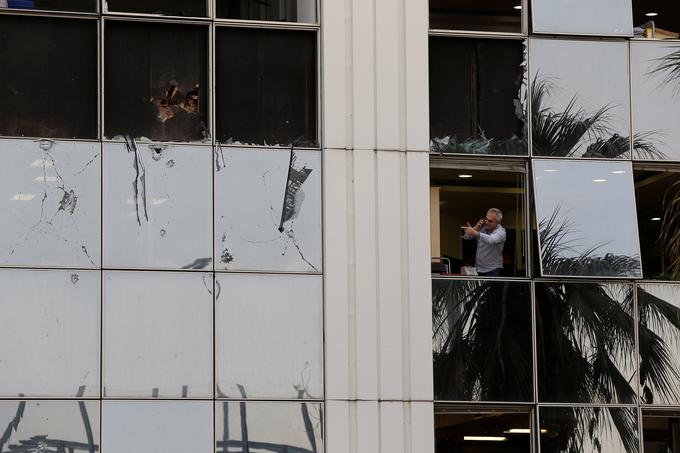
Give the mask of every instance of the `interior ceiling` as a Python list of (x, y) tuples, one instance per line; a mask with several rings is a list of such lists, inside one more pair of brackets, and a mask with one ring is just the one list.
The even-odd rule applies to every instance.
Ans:
[[(436, 186), (477, 186), (482, 185), (492, 187), (518, 187), (518, 181), (522, 179), (523, 175), (518, 173), (508, 172), (460, 169), (430, 168), (430, 175), (431, 185)], [(471, 175), (471, 178), (460, 178), (458, 174), (464, 174)]]
[[(633, 20), (634, 26), (639, 26), (650, 19), (654, 20), (656, 26), (669, 31), (680, 32), (680, 2), (677, 0), (646, 0), (642, 1), (633, 1)], [(653, 12), (658, 13), (658, 16), (651, 18), (644, 15), (649, 12)]]
[(513, 7), (520, 4), (522, 0), (468, 0), (451, 2), (451, 0), (430, 0), (430, 12), (436, 14), (456, 13), (505, 15), (509, 14), (513, 15), (518, 14), (519, 16), (519, 11), (514, 9)]

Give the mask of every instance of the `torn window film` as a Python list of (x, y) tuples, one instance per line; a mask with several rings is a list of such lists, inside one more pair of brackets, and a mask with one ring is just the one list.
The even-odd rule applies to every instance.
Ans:
[(133, 138), (144, 137), (151, 140), (193, 142), (208, 140), (207, 117), (208, 108), (207, 71), (207, 27), (199, 26), (108, 21), (105, 30), (105, 137), (129, 136)]
[(316, 9), (316, 0), (269, 0), (265, 1), (257, 0), (217, 0), (216, 9), (218, 18), (271, 21), (294, 22), (315, 23), (317, 18)]
[(97, 8), (97, 0), (15, 0), (17, 1), (7, 0), (0, 2), (0, 9), (5, 8), (11, 8), (31, 10), (58, 11), (83, 12), (96, 12)]
[(105, 0), (107, 7), (107, 11), (112, 12), (142, 13), (172, 16), (193, 17), (205, 17), (207, 14), (206, 5), (206, 1), (184, 0)]
[(0, 16), (0, 95), (0, 135), (20, 137), (24, 136), (37, 137), (91, 139), (98, 139), (98, 120), (97, 21), (86, 19), (72, 19), (13, 16)]
[(218, 139), (224, 143), (235, 142), (242, 144), (273, 145), (317, 146), (316, 33), (307, 31), (273, 30), (219, 27), (216, 32), (216, 126)]

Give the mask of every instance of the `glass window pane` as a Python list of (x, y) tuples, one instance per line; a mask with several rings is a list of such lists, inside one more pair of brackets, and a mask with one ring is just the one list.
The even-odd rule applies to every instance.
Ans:
[(207, 129), (208, 107), (207, 72), (207, 27), (184, 25), (107, 21), (105, 25), (105, 137), (110, 138), (126, 135), (154, 140), (191, 142), (207, 140), (209, 133)]
[(27, 452), (91, 452), (100, 451), (100, 403), (96, 401), (18, 401), (6, 400), (0, 402), (0, 425), (4, 430), (0, 440), (0, 451), (7, 451), (20, 453)]
[(117, 268), (161, 268), (212, 269), (212, 148), (203, 146), (160, 146), (137, 143), (131, 140), (124, 144), (114, 143), (104, 143), (104, 248), (105, 266)]
[(212, 289), (212, 273), (109, 272), (104, 273), (104, 396), (123, 397), (212, 397)]
[(605, 161), (570, 161), (533, 159), (535, 201), (541, 256), (542, 275), (573, 276), (642, 277), (631, 163), (627, 162)]
[(680, 38), (680, 13), (679, 4), (675, 2), (663, 0), (633, 0), (633, 15), (634, 33), (635, 37), (641, 37), (655, 39), (676, 39)]
[(633, 403), (637, 400), (634, 379), (636, 371), (632, 286), (624, 284), (570, 283), (541, 283), (537, 282), (535, 286), (536, 296), (539, 399), (546, 402), (603, 403)]
[(673, 411), (656, 410), (654, 411), (642, 411), (643, 447), (643, 453), (676, 453), (680, 447), (680, 413)]
[(13, 8), (25, 10), (65, 11), (82, 12), (96, 12), (97, 0), (5, 0), (0, 3), (0, 9), (5, 8)]
[(430, 37), (430, 131), (432, 152), (443, 153), (486, 154), (527, 154), (525, 134), (526, 81), (525, 76), (524, 46), (523, 41), (437, 37)]
[(216, 0), (217, 18), (252, 20), (296, 22), (312, 23), (316, 22), (316, 0), (269, 0), (265, 2), (254, 0)]
[(533, 401), (531, 337), (531, 305), (530, 284), (526, 282), (508, 282), (473, 280), (433, 279), (433, 327), (434, 391), (436, 400), (471, 401)]
[(4, 265), (99, 267), (100, 259), (100, 145), (96, 143), (87, 143), (17, 140), (1, 140), (0, 153), (4, 163), (0, 186), (0, 229), (3, 233), (0, 237), (0, 263)]
[(539, 407), (541, 433), (540, 438), (540, 448), (542, 452), (590, 452), (613, 453), (635, 453), (639, 451), (638, 437), (639, 433), (637, 411), (633, 408), (605, 407)]
[(154, 452), (173, 453), (185, 453), (190, 452), (203, 453), (212, 452), (213, 432), (213, 401), (104, 401), (102, 411), (102, 437), (106, 453)]
[(485, 410), (480, 407), (473, 409), (451, 408), (435, 408), (435, 453), (527, 453), (532, 451), (532, 425), (529, 411), (522, 409)]
[(481, 2), (474, 0), (429, 0), (430, 29), (445, 29), (479, 31), (521, 33), (521, 14), (522, 0), (494, 0)]
[(317, 147), (316, 32), (300, 31), (219, 27), (216, 31), (216, 118), (217, 138), (223, 143), (270, 145), (287, 145), (293, 143), (297, 146)]
[(196, 0), (104, 0), (107, 11), (116, 12), (142, 13), (175, 16), (182, 16), (199, 17), (206, 16), (206, 1)]
[(318, 403), (274, 402), (217, 402), (215, 418), (216, 453), (225, 453), (245, 451), (319, 453), (324, 451), (322, 433), (323, 420), (322, 405)]
[[(531, 97), (532, 107), (532, 148), (535, 155), (563, 157), (630, 158), (630, 135), (628, 65), (628, 43), (624, 41), (613, 42), (605, 41), (575, 41), (552, 39), (531, 39), (530, 44), (530, 54), (532, 77)], [(601, 83), (604, 77), (607, 83)]]
[(0, 300), (0, 329), (3, 333), (3, 339), (0, 343), (0, 396), (56, 397), (99, 396), (100, 277), (97, 271), (39, 271), (2, 269), (0, 273), (0, 287), (4, 293)]
[(215, 199), (215, 256), (217, 269), (240, 270), (287, 271), (321, 272), (321, 156), (319, 151), (311, 151), (276, 149), (243, 149), (217, 146), (216, 150)]
[(98, 116), (97, 21), (39, 17), (5, 16), (0, 16), (0, 93), (0, 135), (20, 137), (24, 136), (62, 138), (98, 139)]
[(579, 34), (628, 36), (632, 36), (632, 9), (631, 0), (600, 0), (596, 1), (584, 0), (531, 0), (531, 14), (534, 33)]
[(680, 286), (672, 284), (644, 284), (637, 287), (639, 318), (640, 378), (642, 401), (648, 404), (676, 405), (680, 404)]
[(633, 127), (635, 144), (633, 159), (680, 160), (680, 101), (680, 43), (642, 42), (631, 42), (631, 49), (633, 116)]
[(267, 398), (323, 398), (322, 376), (323, 356), (322, 276), (290, 275), (273, 275), (221, 274), (216, 281), (217, 353), (216, 357), (218, 397)]

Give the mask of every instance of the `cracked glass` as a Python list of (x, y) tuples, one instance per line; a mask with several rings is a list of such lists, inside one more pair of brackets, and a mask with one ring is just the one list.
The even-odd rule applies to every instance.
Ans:
[(105, 267), (126, 268), (212, 269), (212, 148), (203, 146), (151, 145), (128, 140), (125, 144), (113, 143), (104, 143), (104, 163), (103, 203), (104, 241), (103, 254)]
[(216, 10), (218, 18), (249, 20), (291, 22), (314, 23), (317, 21), (316, 7), (316, 0), (269, 0), (265, 1), (257, 0), (216, 0)]
[(0, 329), (3, 333), (3, 339), (0, 343), (0, 396), (5, 397), (25, 396), (30, 397), (72, 397), (81, 396), (90, 397), (99, 395), (100, 315), (100, 275), (98, 271), (26, 270), (2, 269), (0, 273), (0, 286), (4, 293), (0, 300)]
[(323, 395), (322, 375), (323, 357), (322, 276), (298, 275), (274, 275), (218, 274), (216, 278), (216, 340), (217, 396), (232, 398), (268, 398), (321, 399)]
[(95, 143), (54, 142), (49, 140), (32, 141), (27, 140), (0, 140), (0, 156), (6, 169), (0, 179), (0, 230), (4, 231), (0, 239), (0, 264), (20, 266), (48, 266), (97, 268), (100, 264), (100, 145)]
[(106, 6), (106, 10), (110, 12), (118, 12), (156, 14), (169, 16), (192, 17), (203, 17), (207, 15), (207, 5), (206, 1), (194, 0), (103, 0)]
[(229, 402), (216, 402), (215, 409), (215, 432), (216, 438), (215, 453), (225, 453), (246, 451), (255, 452), (272, 452), (319, 453), (324, 451), (322, 434), (323, 420), (323, 409), (321, 403), (304, 402)]
[(317, 99), (316, 32), (310, 31), (217, 27), (216, 32), (216, 137), (222, 144), (287, 145), (291, 144), (304, 147), (317, 147)]
[(533, 159), (534, 194), (540, 251), (540, 261), (542, 276), (587, 276), (641, 278), (642, 274), (636, 210), (631, 163), (622, 161), (549, 160)]
[(321, 272), (321, 156), (319, 151), (287, 149), (249, 149), (221, 146), (215, 147), (215, 267), (219, 270), (243, 270)]
[(144, 23), (110, 20), (105, 23), (104, 56), (105, 85), (104, 89), (105, 137), (109, 139), (126, 136), (161, 141), (198, 142), (208, 140), (207, 47), (208, 27), (199, 25)]
[(0, 15), (0, 100), (0, 136), (27, 137), (98, 139), (98, 79), (97, 20), (73, 19)]
[(212, 349), (213, 281), (211, 273), (183, 273), (108, 271), (104, 273), (103, 290), (103, 334), (103, 376), (105, 397), (160, 397), (191, 398), (212, 396), (212, 372), (213, 358)]
[(531, 0), (531, 14), (533, 29), (533, 33), (543, 33), (622, 36), (632, 36), (633, 32), (631, 0)]

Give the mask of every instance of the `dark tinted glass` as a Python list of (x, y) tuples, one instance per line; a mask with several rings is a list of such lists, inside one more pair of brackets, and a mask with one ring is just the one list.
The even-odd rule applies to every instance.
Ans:
[(163, 141), (198, 141), (207, 137), (208, 92), (207, 87), (207, 27), (197, 26), (120, 22), (108, 22), (106, 26), (105, 47), (105, 135), (108, 139), (121, 134)]
[(504, 32), (521, 32), (521, 8), (515, 8), (521, 6), (522, 0), (488, 0), (484, 1), (472, 0), (430, 0), (430, 29), (449, 29), (483, 31)]
[(531, 424), (529, 412), (490, 410), (482, 412), (484, 409), (479, 408), (475, 411), (464, 411), (453, 409), (439, 409), (435, 415), (435, 453), (527, 453), (531, 451)]
[(316, 22), (316, 0), (269, 0), (265, 1), (259, 0), (217, 0), (216, 5), (217, 18), (222, 18), (248, 20), (279, 21), (290, 22), (302, 22), (311, 23)]
[(206, 16), (206, 0), (110, 0), (106, 0), (108, 11), (138, 13), (144, 13), (177, 16), (184, 16), (199, 17)]
[(677, 39), (680, 35), (680, 3), (666, 0), (632, 0), (634, 33), (637, 36), (642, 36), (663, 39), (672, 38)]
[(5, 2), (8, 6), (0, 6), (0, 8), (6, 7), (11, 8), (33, 10), (62, 11), (85, 12), (96, 12), (97, 0), (8, 0)]
[(672, 412), (660, 411), (643, 411), (642, 416), (643, 438), (643, 453), (677, 453), (680, 449), (680, 414), (676, 411)]
[(239, 142), (244, 144), (283, 145), (294, 143), (301, 146), (315, 146), (317, 142), (316, 53), (316, 32), (231, 28), (218, 28), (216, 39), (216, 105), (217, 137), (222, 142)]
[(98, 111), (97, 106), (97, 21), (68, 19), (6, 16), (1, 16), (0, 21), (0, 97), (0, 135), (63, 138), (97, 138)]
[(530, 284), (522, 282), (495, 282), (475, 280), (434, 279), (433, 284), (433, 342), (435, 399), (462, 401), (533, 401), (531, 335)]

